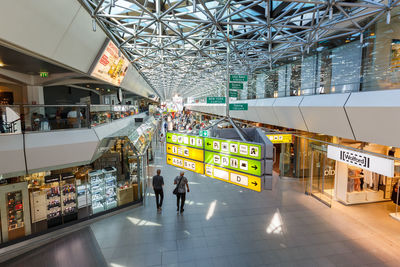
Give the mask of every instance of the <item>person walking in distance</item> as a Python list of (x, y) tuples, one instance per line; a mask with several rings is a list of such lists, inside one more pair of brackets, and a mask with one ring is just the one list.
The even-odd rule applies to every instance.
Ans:
[[(186, 197), (186, 192), (185, 185), (187, 189), (187, 192), (190, 192), (187, 179), (184, 175), (184, 173), (182, 170), (180, 173), (180, 176), (177, 176), (174, 181), (174, 184), (177, 184), (177, 195), (176, 193), (177, 199), (177, 212), (180, 212), (182, 215), (184, 211), (184, 205)], [(180, 207), (179, 205), (180, 202)]]
[(161, 174), (161, 170), (159, 168), (157, 171), (157, 175), (153, 176), (152, 182), (154, 193), (155, 191), (157, 210), (159, 212), (161, 212), (162, 208), (163, 198), (163, 190), (164, 182), (163, 177), (159, 174)]

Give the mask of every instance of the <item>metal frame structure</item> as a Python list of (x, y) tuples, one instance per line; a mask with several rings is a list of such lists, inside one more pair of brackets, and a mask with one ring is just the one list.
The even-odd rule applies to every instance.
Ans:
[(244, 74), (252, 74), (256, 69), (271, 68), (281, 61), (304, 55), (314, 48), (320, 43), (348, 36), (358, 36), (362, 42), (364, 32), (382, 16), (386, 16), (387, 23), (390, 23), (390, 10), (400, 5), (400, 0), (221, 0), (79, 0), (91, 13), (93, 19), (105, 29), (109, 37), (121, 48), (151, 85), (159, 91), (164, 100), (172, 99), (175, 94), (185, 98), (218, 95), (224, 95), (227, 84), (227, 68), (231, 73)]

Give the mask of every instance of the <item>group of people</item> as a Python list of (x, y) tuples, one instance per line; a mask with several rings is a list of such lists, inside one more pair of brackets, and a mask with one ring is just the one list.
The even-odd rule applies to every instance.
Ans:
[[(173, 192), (177, 198), (177, 213), (183, 214), (184, 210), (184, 206), (186, 198), (186, 192), (190, 192), (188, 183), (188, 179), (184, 176), (184, 172), (182, 170), (179, 175), (174, 179), (174, 183), (176, 186)], [(162, 175), (161, 177), (161, 171), (159, 168), (156, 175), (152, 178), (152, 184), (156, 199), (157, 212), (161, 214), (164, 195), (163, 189), (164, 185), (164, 180)]]

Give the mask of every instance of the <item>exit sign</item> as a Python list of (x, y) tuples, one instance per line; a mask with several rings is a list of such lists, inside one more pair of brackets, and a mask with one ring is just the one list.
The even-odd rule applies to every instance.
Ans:
[(204, 137), (208, 137), (208, 130), (200, 130), (199, 132), (199, 136)]
[(40, 72), (40, 77), (45, 78), (47, 78), (49, 74), (48, 72)]

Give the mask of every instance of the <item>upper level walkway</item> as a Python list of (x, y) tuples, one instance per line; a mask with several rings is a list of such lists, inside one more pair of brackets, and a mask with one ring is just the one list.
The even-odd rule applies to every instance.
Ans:
[(385, 203), (348, 207), (341, 206), (329, 208), (314, 199), (303, 194), (301, 184), (294, 180), (275, 180), (274, 191), (253, 192), (206, 177), (188, 172), (184, 175), (189, 179), (190, 193), (187, 193), (185, 211), (183, 215), (176, 214), (176, 200), (172, 194), (174, 178), (180, 170), (165, 164), (165, 154), (158, 150), (153, 164), (149, 166), (151, 175), (160, 167), (165, 181), (163, 210), (161, 214), (156, 213), (155, 197), (150, 187), (143, 206), (101, 220), (78, 232), (72, 233), (46, 246), (2, 264), (4, 266), (36, 266), (99, 266), (106, 265), (116, 267), (139, 266), (331, 266), (399, 266), (397, 256), (400, 240), (397, 231), (399, 223), (376, 211), (386, 208)]

